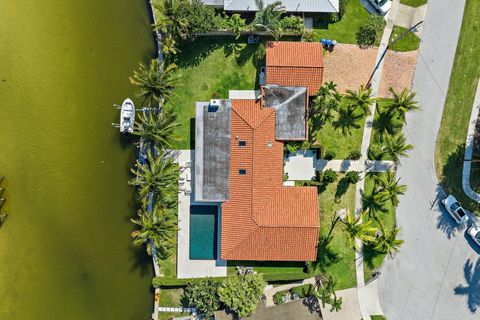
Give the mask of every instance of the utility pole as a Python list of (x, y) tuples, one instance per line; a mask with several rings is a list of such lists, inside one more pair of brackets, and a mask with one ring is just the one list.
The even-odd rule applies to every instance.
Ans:
[(404, 32), (391, 42), (388, 43), (380, 58), (375, 66), (369, 79), (367, 82), (366, 86), (368, 89), (371, 85), (371, 81), (375, 73), (379, 67), (385, 56), (389, 48), (394, 44), (403, 38), (410, 32), (411, 32), (419, 27), (424, 21), (420, 21), (413, 26), (411, 28)]

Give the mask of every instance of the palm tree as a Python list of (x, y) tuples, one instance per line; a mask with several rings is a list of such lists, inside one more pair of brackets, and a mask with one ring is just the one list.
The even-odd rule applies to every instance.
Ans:
[(378, 116), (373, 123), (373, 126), (375, 134), (375, 138), (379, 141), (383, 143), (384, 139), (387, 135), (393, 135), (398, 134), (404, 123), (402, 119), (387, 111), (382, 111), (384, 112), (379, 111)]
[(242, 17), (238, 14), (233, 14), (227, 21), (227, 28), (233, 32), (235, 36), (235, 39), (239, 40), (238, 39), (240, 36), (245, 27), (245, 20), (241, 18)]
[(156, 147), (163, 150), (171, 147), (171, 138), (173, 134), (173, 130), (179, 125), (176, 121), (176, 114), (170, 109), (165, 109), (165, 108), (158, 112), (148, 112), (141, 114), (140, 121), (135, 123), (133, 134), (141, 137), (145, 143), (154, 145)]
[(258, 30), (265, 31), (269, 33), (278, 41), (282, 35), (281, 20), (282, 15), (286, 12), (285, 7), (283, 6), (281, 1), (276, 1), (264, 7), (264, 0), (255, 0), (258, 10), (255, 15), (253, 23), (254, 28)]
[(172, 35), (168, 34), (169, 35), (164, 35), (161, 40), (161, 42), (162, 52), (165, 54), (170, 54), (168, 53), (176, 54), (179, 50), (176, 46), (176, 42)]
[(148, 212), (144, 209), (140, 209), (137, 213), (138, 217), (130, 220), (135, 224), (141, 228), (132, 232), (133, 244), (136, 246), (141, 246), (145, 244), (147, 252), (150, 256), (154, 251), (159, 259), (165, 259), (169, 254), (175, 242), (177, 229), (176, 215), (172, 211), (159, 209), (155, 206), (152, 212)]
[(414, 99), (416, 93), (410, 91), (406, 88), (399, 92), (396, 91), (391, 87), (388, 89), (392, 96), (392, 101), (387, 107), (388, 111), (391, 115), (396, 114), (405, 123), (405, 116), (407, 112), (413, 111), (419, 109), (417, 103)]
[(143, 102), (150, 106), (157, 104), (161, 105), (173, 95), (173, 90), (178, 81), (179, 77), (173, 72), (176, 68), (176, 64), (169, 64), (167, 67), (163, 61), (160, 65), (156, 59), (152, 59), (148, 68), (143, 63), (139, 63), (139, 69), (134, 71), (133, 75), (130, 79), (130, 82), (138, 87), (138, 90), (135, 95), (136, 98), (143, 99)]
[(375, 188), (373, 197), (377, 202), (383, 203), (390, 200), (394, 206), (398, 206), (399, 202), (398, 196), (404, 194), (407, 189), (406, 185), (399, 184), (400, 178), (396, 180), (394, 172), (387, 172), (386, 174), (376, 175), (374, 176)]
[(344, 224), (343, 225), (347, 236), (347, 241), (350, 247), (352, 247), (355, 251), (360, 250), (356, 242), (357, 239), (364, 243), (369, 243), (374, 241), (375, 239), (374, 235), (377, 229), (371, 226), (371, 221), (366, 219), (368, 214), (368, 210), (365, 210), (357, 216), (356, 218), (354, 214), (347, 212), (345, 219), (340, 221)]
[(147, 197), (150, 192), (153, 192), (163, 199), (163, 195), (177, 187), (178, 169), (171, 155), (164, 153), (154, 157), (150, 151), (148, 154), (146, 163), (141, 163), (137, 161), (135, 169), (130, 169), (135, 176), (129, 183), (131, 185), (139, 187), (139, 194), (141, 198)]
[(371, 114), (370, 110), (370, 106), (375, 101), (372, 97), (372, 89), (365, 86), (361, 85), (357, 91), (347, 90), (345, 97), (349, 102), (349, 106), (354, 109), (360, 109), (366, 116)]
[(338, 112), (339, 116), (337, 120), (333, 123), (334, 128), (340, 128), (342, 132), (343, 135), (352, 135), (351, 130), (353, 129), (357, 129), (361, 128), (361, 126), (358, 122), (363, 116), (359, 114), (356, 114), (354, 109), (350, 108), (341, 108)]
[(323, 280), (318, 280), (315, 284), (313, 292), (313, 295), (322, 302), (323, 309), (327, 303), (331, 306), (331, 311), (337, 311), (337, 312), (341, 309), (342, 305), (342, 298), (338, 298), (336, 295), (335, 289), (337, 282), (330, 274)]
[(153, 26), (153, 30), (162, 32), (165, 35), (169, 34), (175, 39), (181, 39), (185, 40), (188, 36), (188, 19), (177, 13), (182, 5), (182, 1), (176, 0), (163, 0), (163, 6), (153, 3), (154, 8), (158, 11), (162, 13), (161, 18), (157, 20), (157, 24)]
[(381, 221), (382, 220), (377, 220), (380, 227), (380, 234), (377, 236), (375, 249), (383, 253), (388, 254), (392, 259), (395, 252), (399, 252), (400, 247), (404, 242), (404, 240), (397, 239), (397, 236), (400, 230), (400, 228), (395, 227), (390, 230), (385, 227)]
[(407, 157), (407, 151), (413, 149), (413, 145), (406, 143), (406, 137), (401, 133), (394, 136), (390, 136), (390, 135), (386, 137), (386, 143), (382, 150), (382, 155), (385, 155), (392, 160), (397, 167), (400, 163), (400, 157)]

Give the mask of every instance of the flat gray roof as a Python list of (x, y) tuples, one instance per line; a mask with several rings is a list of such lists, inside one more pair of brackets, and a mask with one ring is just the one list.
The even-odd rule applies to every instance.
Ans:
[(306, 139), (306, 107), (307, 87), (289, 87), (274, 85), (266, 85), (264, 88), (264, 95), (265, 107), (271, 108), (275, 108), (276, 130), (276, 139), (281, 140), (301, 140)]
[(220, 202), (228, 200), (229, 194), (229, 177), (230, 155), (230, 132), (231, 100), (220, 100), (219, 106), (213, 106), (208, 102), (196, 102), (196, 125), (195, 158), (195, 201), (209, 201)]

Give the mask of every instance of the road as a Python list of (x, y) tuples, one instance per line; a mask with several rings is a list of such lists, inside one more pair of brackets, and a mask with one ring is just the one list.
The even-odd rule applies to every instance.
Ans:
[(408, 185), (408, 191), (401, 199), (397, 212), (397, 224), (402, 229), (400, 237), (406, 241), (394, 260), (386, 260), (379, 281), (379, 299), (384, 312), (388, 320), (440, 319), (457, 320), (480, 319), (480, 290), (480, 253), (466, 237), (465, 228), (459, 229), (454, 226), (452, 220), (440, 206), (437, 198), (442, 192), (437, 183), (434, 167), (434, 156), (436, 136), (439, 128), (463, 14), (464, 0), (429, 0), (420, 52), (414, 78), (413, 90), (417, 92), (417, 98), (422, 110), (408, 115), (406, 131), (407, 139), (416, 146), (408, 158), (404, 159), (398, 173), (404, 183)]

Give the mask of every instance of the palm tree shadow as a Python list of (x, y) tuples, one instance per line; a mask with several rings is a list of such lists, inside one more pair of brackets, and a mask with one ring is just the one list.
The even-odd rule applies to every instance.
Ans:
[(450, 239), (454, 236), (459, 232), (465, 229), (465, 224), (457, 224), (453, 219), (447, 212), (445, 208), (444, 208), (440, 204), (440, 214), (437, 218), (437, 228), (446, 234), (448, 239)]
[(321, 236), (318, 246), (317, 253), (317, 260), (310, 263), (310, 272), (318, 273), (318, 271), (322, 272), (326, 272), (326, 268), (338, 262), (340, 259), (337, 252), (333, 251), (330, 247), (329, 242), (327, 242), (324, 236)]
[(133, 258), (132, 261), (131, 272), (139, 272), (141, 277), (152, 277), (152, 259), (145, 251), (145, 247), (143, 246), (141, 247), (129, 247), (129, 251), (130, 251)]
[(320, 304), (319, 303), (317, 298), (311, 295), (311, 296), (306, 297), (302, 302), (304, 306), (306, 306), (309, 312), (312, 313), (321, 314)]
[(460, 285), (454, 288), (454, 293), (457, 295), (462, 295), (467, 296), (467, 304), (469, 309), (471, 313), (475, 313), (480, 305), (480, 258), (478, 258), (475, 265), (471, 259), (467, 260), (464, 266), (464, 276), (467, 283), (466, 285)]

